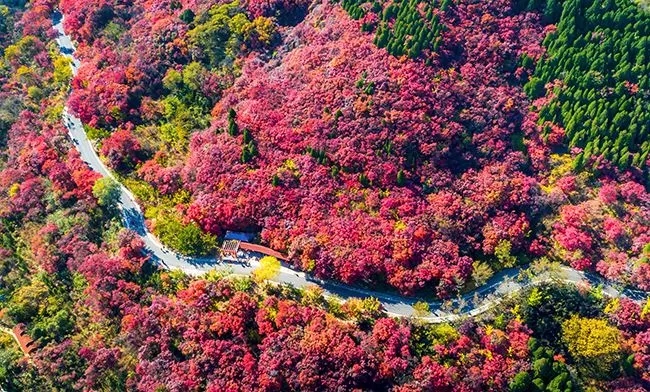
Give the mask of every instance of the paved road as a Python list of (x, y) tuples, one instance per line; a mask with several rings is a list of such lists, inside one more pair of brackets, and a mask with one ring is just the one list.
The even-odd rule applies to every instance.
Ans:
[[(574, 283), (588, 282), (594, 285), (602, 285), (604, 293), (611, 296), (625, 296), (639, 301), (647, 298), (647, 293), (629, 290), (621, 290), (597, 278), (563, 266), (557, 273), (546, 273), (531, 279), (521, 281), (517, 278), (523, 270), (519, 268), (504, 270), (496, 274), (483, 286), (478, 289), (452, 301), (446, 305), (440, 302), (429, 302), (430, 314), (420, 318), (425, 321), (434, 323), (452, 321), (464, 316), (480, 314), (494, 305), (501, 299), (526, 287), (553, 279)], [(121, 185), (120, 207), (125, 225), (139, 234), (144, 241), (147, 251), (154, 262), (167, 269), (179, 269), (190, 275), (198, 276), (212, 269), (227, 270), (235, 274), (250, 275), (258, 265), (257, 260), (247, 264), (224, 261), (219, 262), (214, 258), (190, 258), (179, 255), (164, 247), (146, 227), (142, 211), (134, 196), (127, 188)], [(375, 297), (380, 301), (387, 313), (393, 316), (408, 317), (416, 314), (413, 305), (419, 300), (394, 294), (369, 290), (317, 279), (284, 265), (273, 280), (279, 283), (289, 284), (299, 288), (315, 285), (320, 286), (326, 295), (336, 296), (342, 299)], [(66, 106), (63, 116), (64, 123), (75, 146), (83, 159), (91, 168), (105, 177), (116, 179), (99, 158), (85, 132), (80, 119), (72, 114)], [(53, 17), (54, 28), (58, 33), (57, 43), (62, 53), (72, 61), (71, 66), (73, 74), (77, 73), (80, 61), (74, 57), (75, 48), (71, 38), (64, 32), (62, 16), (58, 14)]]

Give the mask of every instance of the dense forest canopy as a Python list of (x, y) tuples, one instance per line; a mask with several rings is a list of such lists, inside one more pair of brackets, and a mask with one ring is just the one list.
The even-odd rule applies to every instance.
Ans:
[[(301, 289), (264, 282), (265, 270), (247, 279), (213, 271), (199, 278), (159, 268), (147, 258), (142, 240), (120, 220), (118, 180), (131, 190), (144, 208), (148, 226), (168, 246), (183, 255), (212, 255), (227, 230), (256, 232), (258, 241), (287, 254), (293, 265), (311, 275), (413, 295), (448, 299), (479, 286), (502, 269), (532, 263), (530, 274), (553, 273), (559, 263), (598, 275), (624, 288), (650, 289), (650, 199), (648, 195), (648, 2), (627, 0), (442, 0), (438, 1), (288, 0), (36, 0), (1, 2), (0, 19), (0, 326), (22, 327), (36, 346), (27, 358), (5, 328), (0, 331), (0, 387), (8, 391), (129, 390), (152, 391), (304, 391), (341, 390), (414, 391), (642, 391), (650, 389), (650, 302), (605, 296), (601, 288), (552, 282), (530, 287), (479, 316), (438, 324), (387, 316), (376, 299), (337, 301), (314, 287)], [(86, 132), (117, 180), (103, 179), (83, 162), (60, 118), (65, 104), (83, 121)], [(81, 65), (76, 76), (54, 42), (53, 11), (61, 10), (66, 31), (74, 38)], [(415, 305), (419, 316), (429, 313), (425, 301)]]
[(650, 48), (650, 14), (640, 11), (635, 3), (628, 1), (565, 1), (559, 18), (559, 5), (546, 5), (545, 9), (551, 8), (549, 19), (559, 19), (557, 29), (546, 37), (547, 55), (538, 63), (534, 76), (526, 86), (527, 92), (533, 99), (545, 94), (544, 86), (549, 85), (547, 94), (548, 100), (540, 107), (540, 119), (547, 137), (555, 124), (562, 127), (569, 147), (577, 147), (581, 149), (576, 158), (576, 165), (580, 167), (590, 163), (590, 158), (605, 158), (622, 169), (631, 166), (645, 168), (650, 150), (649, 133), (650, 123), (650, 76), (649, 62)]
[[(259, 231), (262, 242), (289, 254), (295, 266), (319, 276), (366, 284), (384, 282), (404, 293), (433, 291), (442, 297), (474, 284), (488, 273), (545, 255), (584, 269), (616, 262), (620, 280), (647, 287), (647, 268), (642, 257), (646, 227), (629, 227), (629, 241), (608, 242), (595, 230), (588, 241), (565, 244), (566, 223), (561, 214), (566, 204), (579, 204), (610, 183), (645, 185), (644, 135), (647, 128), (647, 74), (642, 57), (647, 39), (646, 16), (633, 1), (607, 2), (608, 13), (595, 12), (600, 3), (547, 1), (429, 2), (416, 1), (374, 2), (347, 0), (340, 2), (209, 2), (104, 6), (62, 1), (67, 28), (78, 42), (82, 63), (69, 103), (85, 123), (107, 161), (144, 204), (151, 228), (162, 241), (185, 255), (211, 253), (226, 230)], [(623, 222), (647, 215), (645, 195), (638, 198), (622, 198), (612, 219)], [(588, 62), (595, 72), (578, 72), (574, 62), (611, 56), (610, 63)], [(595, 41), (598, 35), (619, 49), (609, 49)], [(609, 248), (627, 257), (610, 257)], [(575, 166), (565, 167), (567, 156)]]

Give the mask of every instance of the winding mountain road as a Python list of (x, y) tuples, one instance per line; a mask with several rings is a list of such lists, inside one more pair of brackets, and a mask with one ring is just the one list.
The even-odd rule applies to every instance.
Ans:
[[(120, 209), (126, 226), (137, 233), (143, 240), (152, 261), (167, 269), (177, 269), (194, 276), (199, 276), (213, 269), (230, 271), (234, 274), (250, 275), (260, 263), (255, 261), (247, 264), (217, 260), (213, 257), (209, 258), (192, 258), (182, 256), (166, 248), (146, 227), (143, 213), (133, 194), (115, 178), (109, 169), (103, 164), (86, 134), (80, 119), (72, 114), (66, 106), (63, 116), (63, 121), (76, 148), (89, 167), (103, 176), (111, 178), (120, 184)], [(523, 280), (516, 279), (525, 270), (516, 268), (501, 271), (494, 275), (485, 285), (452, 301), (446, 305), (439, 301), (430, 302), (428, 316), (418, 315), (422, 321), (436, 323), (453, 321), (462, 317), (480, 314), (496, 304), (503, 298), (532, 285), (555, 279), (576, 284), (583, 282), (601, 286), (604, 294), (615, 297), (623, 296), (639, 301), (645, 300), (649, 295), (645, 292), (627, 289), (619, 289), (601, 279), (567, 267), (561, 267), (557, 273), (545, 273), (531, 279)], [(417, 314), (413, 305), (420, 300), (393, 294), (354, 287), (334, 282), (317, 279), (283, 265), (279, 273), (273, 280), (279, 283), (288, 284), (301, 288), (316, 285), (320, 286), (326, 295), (335, 296), (344, 300), (351, 298), (377, 298), (389, 315), (399, 317), (409, 317)], [(71, 60), (72, 71), (75, 76), (81, 63), (75, 56), (75, 47), (70, 37), (65, 33), (63, 25), (63, 16), (56, 12), (53, 16), (54, 29), (59, 33), (56, 41), (62, 54)]]

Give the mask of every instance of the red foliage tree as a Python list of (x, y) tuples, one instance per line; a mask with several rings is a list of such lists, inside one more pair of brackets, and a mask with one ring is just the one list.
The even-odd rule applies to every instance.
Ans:
[(114, 132), (107, 138), (102, 141), (101, 153), (107, 158), (109, 166), (115, 170), (122, 172), (127, 172), (140, 162), (143, 152), (142, 148), (139, 142), (129, 130), (124, 129)]

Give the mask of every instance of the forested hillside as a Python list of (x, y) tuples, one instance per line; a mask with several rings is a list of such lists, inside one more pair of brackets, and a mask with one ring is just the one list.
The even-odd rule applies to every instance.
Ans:
[[(36, 0), (2, 2), (0, 9), (0, 343), (0, 388), (7, 391), (589, 391), (650, 391), (650, 301), (608, 297), (599, 286), (563, 284), (558, 264), (594, 273), (623, 287), (650, 290), (650, 199), (648, 193), (648, 66), (649, 14), (644, 1), (620, 0), (443, 0), (439, 1), (287, 0)], [(498, 270), (532, 264), (527, 273), (553, 277), (549, 281), (497, 301), (488, 312), (449, 323), (427, 324), (417, 318), (391, 318), (376, 300), (327, 298), (317, 286), (302, 289), (214, 271), (198, 278), (160, 268), (149, 259), (138, 234), (125, 228), (120, 216), (117, 184), (94, 172), (82, 161), (61, 120), (64, 104), (79, 116), (105, 163), (142, 203), (149, 227), (166, 245), (184, 255), (213, 255), (227, 229), (255, 233), (259, 242), (286, 253), (294, 266), (313, 276), (426, 298), (449, 299), (481, 285)], [(65, 30), (75, 39), (81, 66), (75, 78), (54, 40), (51, 17), (56, 9), (63, 13)], [(34, 345), (26, 354), (7, 331), (22, 326)], [(425, 301), (416, 303), (417, 317), (430, 315)], [(463, 303), (448, 301), (449, 310)]]
[[(576, 167), (590, 165), (592, 160), (605, 158), (622, 169), (631, 165), (644, 169), (650, 152), (649, 130), (650, 126), (650, 76), (649, 62), (650, 50), (650, 14), (639, 11), (639, 7), (632, 1), (578, 1), (564, 1), (563, 9), (557, 4), (544, 6), (547, 19), (559, 20), (556, 29), (545, 38), (547, 54), (537, 66), (534, 76), (526, 86), (528, 94), (533, 98), (546, 95), (546, 102), (540, 103), (540, 121), (544, 126), (544, 132), (547, 137), (552, 133), (556, 143), (561, 142), (580, 149), (576, 157)], [(553, 129), (554, 125), (562, 126), (562, 131)], [(543, 7), (531, 3), (528, 7)], [(544, 86), (549, 86), (546, 94)]]
[[(647, 124), (647, 74), (644, 60), (647, 18), (632, 1), (607, 2), (608, 13), (596, 12), (598, 5), (573, 2), (447, 1), (428, 3), (414, 1), (386, 2), (346, 1), (342, 2), (226, 2), (170, 3), (167, 8), (148, 2), (131, 5), (62, 2), (67, 28), (78, 41), (82, 67), (74, 81), (70, 106), (79, 114), (108, 162), (146, 207), (151, 228), (165, 243), (184, 254), (210, 254), (226, 230), (259, 232), (262, 241), (280, 251), (288, 252), (294, 264), (307, 272), (352, 283), (386, 283), (404, 293), (433, 291), (442, 297), (483, 280), (488, 273), (545, 255), (581, 268), (615, 264), (621, 281), (648, 286), (647, 264), (642, 261), (647, 225), (625, 227), (620, 238), (602, 238), (602, 232), (579, 232), (572, 245), (561, 239), (569, 227), (562, 213), (605, 185), (640, 187), (638, 197), (622, 197), (620, 208), (594, 217), (599, 223), (647, 218), (644, 141)], [(579, 71), (573, 63), (587, 57), (591, 72)], [(619, 49), (597, 44), (597, 36)], [(600, 64), (605, 53), (612, 61)]]

